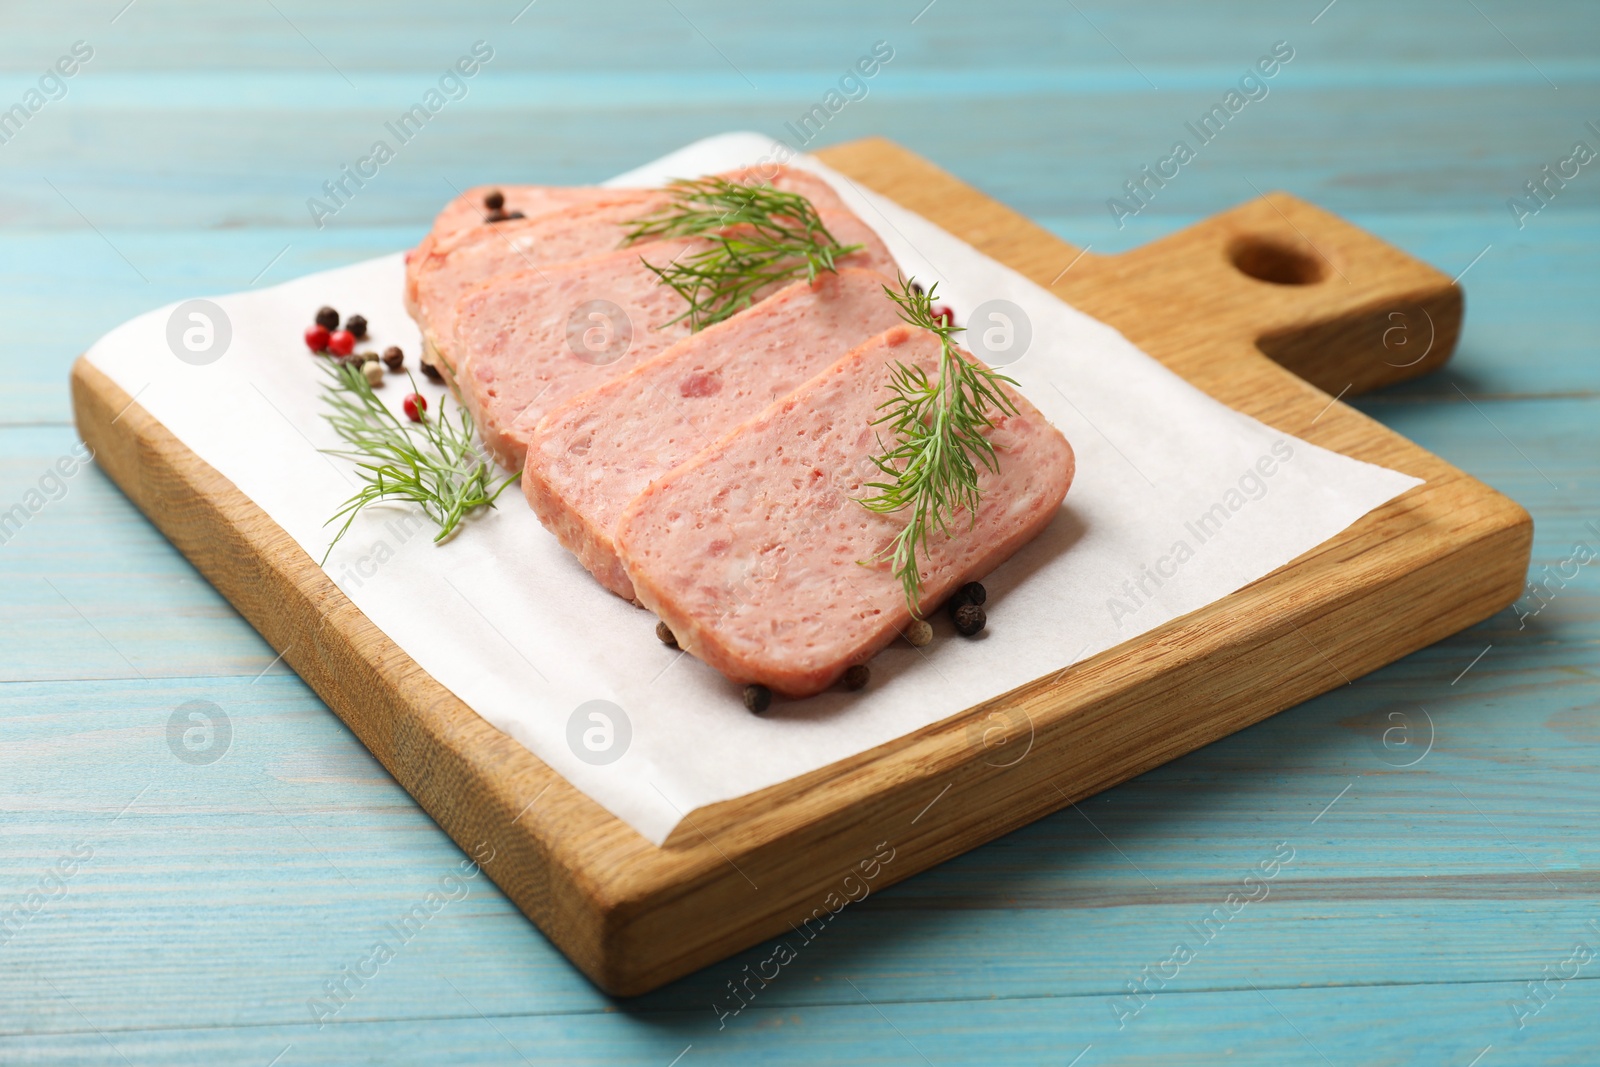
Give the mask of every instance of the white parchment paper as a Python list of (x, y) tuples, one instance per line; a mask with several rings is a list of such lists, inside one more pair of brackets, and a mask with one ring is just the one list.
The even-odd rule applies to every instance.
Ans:
[[(885, 742), (1129, 639), (1234, 591), (1326, 540), (1420, 480), (1337, 455), (1238, 414), (1184, 383), (1105, 324), (1084, 315), (930, 223), (805, 158), (795, 161), (822, 174), (882, 237), (907, 274), (932, 283), (966, 326), (979, 305), (998, 298), (1021, 307), (1032, 330), (1027, 353), (1004, 368), (1072, 443), (1078, 458), (1077, 478), (1051, 528), (988, 578), (990, 629), (978, 640), (962, 640), (940, 619), (935, 643), (923, 651), (898, 643), (874, 659), (869, 689), (777, 704), (765, 718), (745, 712), (737, 689), (704, 665), (657, 642), (653, 617), (602, 590), (540, 525), (513, 485), (496, 508), (443, 547), (401, 507), (372, 508), (331, 555), (326, 572), (370, 619), (444, 686), (652, 842), (661, 844), (686, 812), (777, 783)], [(402, 307), (402, 257), (397, 254), (260, 290), (210, 298), (224, 310), (231, 338), (222, 357), (199, 366), (177, 357), (167, 338), (177, 305), (150, 312), (114, 330), (92, 347), (88, 358), (268, 514), (317, 560), (332, 535), (323, 523), (357, 487), (348, 462), (318, 452), (339, 443), (320, 415), (321, 374), (299, 338), (318, 306), (366, 314), (375, 348), (399, 343), (415, 371), (420, 337)], [(754, 134), (729, 134), (692, 145), (611, 183), (648, 184), (755, 163), (770, 155), (772, 141)], [(397, 409), (406, 387), (393, 375), (381, 393)], [(437, 412), (442, 390), (420, 383)]]

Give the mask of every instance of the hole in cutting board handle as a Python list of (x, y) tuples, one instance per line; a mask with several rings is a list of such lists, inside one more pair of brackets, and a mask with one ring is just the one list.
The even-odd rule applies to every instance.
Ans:
[(1319, 257), (1273, 239), (1258, 237), (1242, 237), (1235, 240), (1228, 249), (1228, 256), (1233, 266), (1243, 274), (1261, 281), (1279, 285), (1309, 285), (1322, 281), (1326, 274), (1325, 265)]

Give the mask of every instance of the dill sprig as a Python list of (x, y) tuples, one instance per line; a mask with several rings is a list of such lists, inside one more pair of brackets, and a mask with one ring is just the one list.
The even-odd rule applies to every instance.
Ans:
[(472, 416), (460, 408), (453, 423), (442, 400), (437, 418), (424, 412), (421, 422), (403, 422), (383, 404), (356, 365), (329, 363), (325, 368), (330, 376), (323, 399), (329, 409), (323, 415), (349, 447), (322, 451), (355, 460), (365, 486), (338, 509), (327, 524), (345, 518), (323, 558), (323, 563), (364, 507), (387, 499), (415, 502), (440, 529), (433, 539), (436, 544), (449, 536), (467, 514), (480, 507), (493, 507), (499, 494), (519, 476), (514, 474), (493, 485), (492, 468), (476, 447)]
[(632, 222), (623, 243), (695, 236), (707, 238), (712, 245), (660, 267), (641, 259), (645, 266), (686, 300), (689, 308), (663, 326), (688, 319), (694, 331), (724, 320), (751, 304), (765, 287), (804, 275), (813, 282), (820, 271), (836, 271), (835, 260), (863, 248), (860, 244), (840, 245), (823, 223), (817, 211), (804, 196), (765, 185), (748, 185), (714, 177), (675, 180), (666, 187), (674, 193), (671, 203)]
[(1000, 383), (1017, 384), (1014, 380), (956, 352), (953, 336), (963, 329), (932, 312), (936, 286), (923, 290), (901, 277), (899, 291), (884, 287), (905, 322), (938, 335), (941, 343), (938, 378), (932, 381), (923, 368), (897, 361), (889, 380), (890, 397), (877, 407), (883, 413), (873, 424), (889, 426), (895, 441), (877, 455), (871, 461), (890, 480), (866, 483), (876, 494), (859, 500), (869, 511), (886, 514), (909, 510), (910, 520), (874, 561), (891, 560), (913, 616), (920, 618), (921, 579), (917, 552), (927, 549), (933, 532), (949, 533), (956, 514), (964, 509), (975, 524), (980, 500), (978, 481), (980, 467), (998, 472), (997, 456), (983, 431), (994, 428), (991, 412), (1018, 414), (1017, 408)]

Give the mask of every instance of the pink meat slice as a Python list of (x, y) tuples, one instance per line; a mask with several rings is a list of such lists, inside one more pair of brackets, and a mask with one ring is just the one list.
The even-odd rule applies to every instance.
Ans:
[(651, 483), (826, 368), (865, 339), (880, 334), (899, 320), (896, 306), (883, 291), (889, 279), (874, 271), (847, 268), (820, 276), (815, 284), (798, 281), (740, 314), (677, 342), (657, 357), (549, 412), (531, 435), (522, 482), (523, 492), (543, 523), (610, 590), (630, 600), (634, 591), (613, 543), (616, 524), (626, 506)]
[[(896, 360), (937, 373), (939, 342), (933, 334), (900, 324), (857, 348), (777, 404), (648, 487), (626, 508), (614, 539), (639, 602), (658, 614), (685, 648), (738, 684), (758, 683), (792, 697), (813, 695), (889, 644), (910, 620), (901, 584), (887, 562), (870, 564), (904, 526), (904, 514), (876, 515), (857, 502), (877, 475), (868, 458), (877, 451), (875, 420)], [(998, 418), (992, 436), (1000, 471), (980, 474), (981, 501), (975, 527), (962, 515), (950, 535), (934, 535), (928, 550), (919, 554), (926, 606), (940, 604), (960, 583), (980, 579), (1043, 530), (1055, 515), (1074, 475), (1074, 454), (1063, 436), (1024, 398), (1012, 391), (1019, 415)]]
[(687, 308), (684, 299), (640, 264), (641, 254), (664, 262), (707, 243), (694, 239), (644, 245), (599, 256), (501, 276), (469, 292), (455, 308), (454, 383), (475, 420), (484, 444), (496, 461), (513, 470), (523, 466), (527, 436), (545, 413), (577, 393), (599, 386), (660, 353), (691, 332), (687, 320), (663, 326)]
[[(468, 291), (499, 275), (527, 270), (547, 264), (606, 254), (621, 246), (628, 223), (667, 204), (671, 194), (659, 189), (615, 190), (534, 217), (460, 229), (450, 234), (435, 235), (425, 255), (419, 256), (412, 270), (414, 281), (413, 315), (421, 328), (431, 361), (452, 372), (456, 362), (453, 349), (454, 306)], [(878, 238), (845, 207), (829, 184), (811, 173), (789, 167), (735, 169), (722, 175), (732, 181), (771, 184), (776, 188), (801, 194), (809, 199), (840, 244), (866, 244), (864, 265), (886, 270), (891, 261)]]
[(666, 194), (654, 190), (623, 191), (537, 217), (480, 227), (437, 238), (416, 271), (416, 317), (433, 361), (453, 369), (452, 339), (455, 305), (467, 291), (498, 275), (614, 252), (621, 246), (625, 223), (666, 203)]
[(483, 199), (490, 191), (500, 191), (504, 199), (503, 212), (521, 212), (526, 218), (533, 218), (615, 195), (616, 191), (592, 186), (573, 186), (504, 185), (474, 187), (453, 199), (438, 214), (429, 232), (417, 248), (406, 254), (406, 305), (409, 312), (416, 316), (416, 272), (438, 241), (489, 225)]
[(583, 203), (593, 199), (615, 194), (616, 190), (593, 186), (498, 185), (474, 187), (450, 201), (435, 219), (430, 235), (438, 238), (485, 225), (486, 211), (483, 198), (491, 191), (499, 191), (504, 199), (502, 210), (507, 213), (521, 212), (529, 218)]
[[(681, 239), (640, 245), (601, 255), (500, 275), (468, 291), (454, 307), (449, 340), (441, 343), (448, 373), (478, 423), (484, 442), (497, 461), (513, 469), (523, 467), (528, 438), (544, 416), (571, 396), (602, 384), (657, 355), (690, 333), (687, 321), (665, 325), (688, 309), (685, 301), (644, 265), (664, 266), (679, 257), (711, 246), (706, 239)], [(875, 233), (845, 208), (819, 178), (791, 169), (776, 180), (803, 189), (838, 242), (863, 246), (837, 263), (893, 275), (895, 261)], [(580, 353), (584, 338), (613, 331), (626, 322), (630, 339), (625, 346), (604, 342), (608, 361)], [(784, 286), (777, 282), (757, 297), (769, 296)]]

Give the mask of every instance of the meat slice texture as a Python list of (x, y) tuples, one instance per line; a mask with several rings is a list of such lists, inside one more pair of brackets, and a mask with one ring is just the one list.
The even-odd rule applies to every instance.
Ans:
[(508, 214), (519, 212), (530, 218), (616, 194), (617, 190), (593, 186), (500, 185), (470, 188), (449, 202), (438, 214), (430, 231), (430, 237), (441, 238), (486, 225), (488, 210), (484, 204), (484, 197), (492, 191), (501, 192), (504, 202), (501, 210)]
[[(477, 420), (484, 441), (496, 461), (513, 469), (523, 467), (528, 438), (546, 414), (577, 393), (596, 387), (659, 354), (690, 333), (688, 322), (670, 322), (688, 309), (686, 302), (644, 264), (663, 265), (712, 246), (706, 238), (688, 238), (647, 243), (600, 255), (499, 275), (467, 291), (453, 308), (449, 340), (441, 345), (448, 357), (443, 368)], [(840, 244), (861, 244), (861, 249), (836, 261), (841, 265), (894, 273), (894, 261), (881, 240), (842, 205), (824, 210), (817, 198), (812, 201)], [(787, 171), (779, 180), (825, 184), (805, 172)], [(779, 281), (756, 295), (768, 297), (787, 284)]]
[(811, 282), (797, 281), (744, 312), (683, 339), (653, 359), (600, 386), (583, 393), (547, 414), (531, 434), (522, 481), (523, 492), (541, 521), (611, 591), (632, 600), (634, 590), (613, 544), (616, 524), (626, 506), (651, 483), (838, 360), (854, 347), (899, 322), (897, 307), (883, 291), (889, 279), (875, 271), (845, 268)]
[(475, 420), (484, 444), (496, 461), (513, 470), (523, 466), (527, 438), (544, 414), (574, 395), (600, 385), (660, 353), (691, 332), (687, 320), (665, 325), (687, 308), (686, 302), (640, 263), (641, 254), (661, 263), (707, 244), (701, 238), (648, 244), (599, 256), (501, 276), (469, 292), (456, 306), (454, 383)]
[(504, 199), (502, 210), (508, 213), (519, 213), (530, 219), (616, 195), (616, 190), (587, 186), (502, 185), (474, 187), (452, 199), (437, 215), (429, 232), (415, 249), (406, 254), (406, 308), (415, 318), (417, 272), (437, 243), (489, 225), (484, 197), (492, 191), (499, 191)]
[[(468, 228), (434, 238), (426, 254), (414, 265), (413, 315), (422, 330), (430, 361), (449, 373), (455, 371), (454, 306), (470, 290), (497, 276), (539, 268), (546, 264), (603, 255), (620, 248), (629, 222), (668, 204), (671, 194), (663, 189), (618, 190), (533, 217)], [(854, 216), (825, 181), (803, 170), (779, 167), (766, 169), (750, 168), (728, 172), (723, 176), (735, 182), (770, 183), (776, 188), (806, 196), (840, 244), (865, 245), (851, 262), (892, 273), (892, 260), (876, 235)]]
[(499, 275), (537, 268), (545, 264), (581, 259), (613, 252), (621, 246), (625, 223), (666, 203), (666, 194), (652, 190), (618, 192), (536, 217), (473, 228), (435, 239), (415, 271), (415, 313), (431, 362), (452, 370), (455, 362), (451, 345), (455, 305), (471, 289)]
[[(887, 645), (911, 621), (902, 587), (888, 563), (875, 561), (906, 523), (906, 515), (870, 513), (859, 502), (878, 475), (869, 458), (878, 451), (877, 407), (888, 397), (888, 374), (897, 361), (937, 374), (940, 341), (928, 332), (900, 324), (857, 348), (754, 419), (652, 484), (626, 508), (614, 539), (639, 602), (660, 616), (683, 647), (738, 684), (758, 683), (795, 698), (816, 694)], [(1021, 394), (1008, 390), (1019, 414), (998, 417), (989, 438), (997, 453), (998, 471), (980, 473), (981, 502), (976, 517), (960, 514), (947, 535), (935, 532), (927, 549), (919, 552), (924, 606), (937, 605), (962, 583), (980, 579), (1042, 531), (1055, 515), (1074, 475), (1074, 456), (1064, 437)]]

